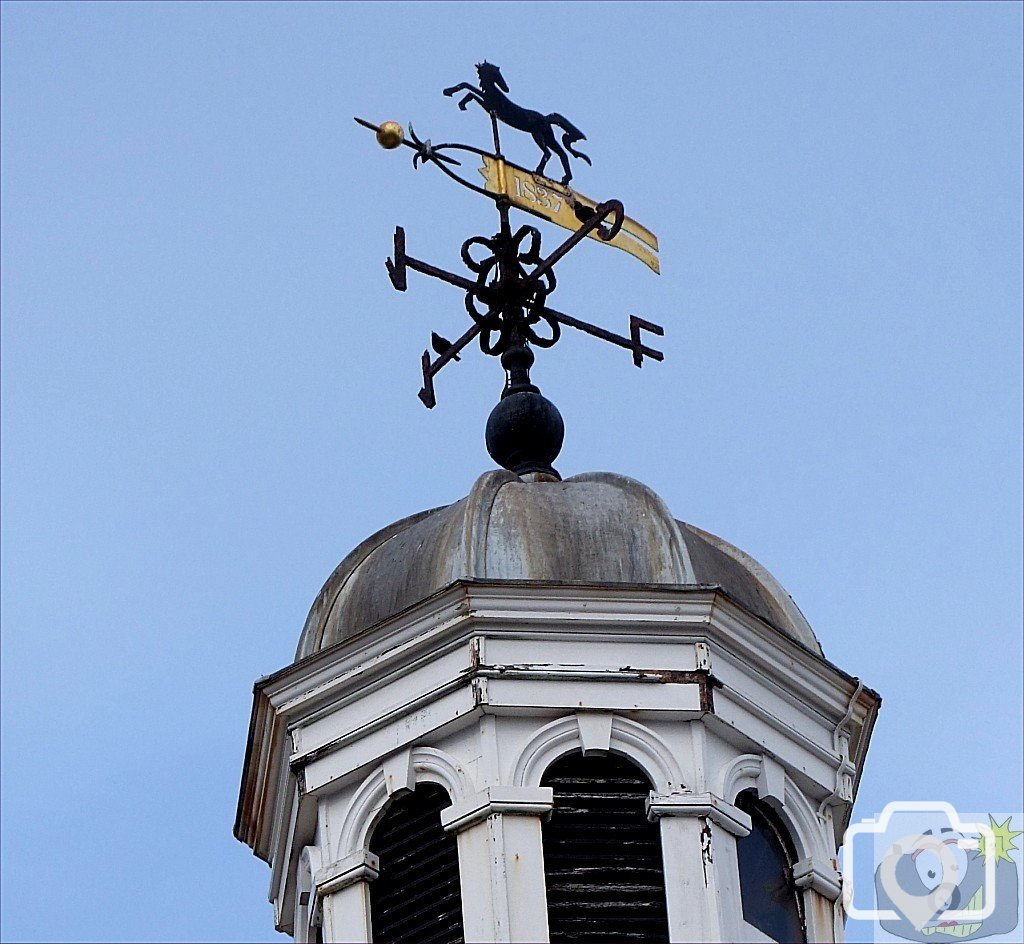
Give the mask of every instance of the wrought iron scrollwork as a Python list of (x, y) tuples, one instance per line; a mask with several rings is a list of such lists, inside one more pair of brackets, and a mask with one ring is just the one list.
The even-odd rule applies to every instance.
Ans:
[[(378, 133), (378, 139), (386, 148), (411, 147), (413, 168), (431, 164), (464, 187), (492, 199), (499, 213), (500, 229), (493, 237), (475, 236), (463, 242), (459, 256), (471, 275), (470, 279), (412, 257), (406, 253), (404, 229), (396, 228), (394, 256), (386, 261), (388, 275), (397, 291), (406, 291), (408, 269), (448, 282), (465, 291), (465, 308), (473, 324), (454, 343), (433, 332), (430, 347), (422, 355), (423, 385), (419, 397), (429, 409), (436, 403), (432, 378), (476, 338), (484, 354), (501, 357), (509, 379), (519, 370), (514, 386), (529, 387), (530, 347), (549, 348), (558, 342), (564, 325), (632, 351), (634, 363), (641, 367), (644, 357), (662, 361), (663, 353), (642, 343), (641, 330), (662, 336), (661, 327), (631, 315), (629, 336), (616, 334), (549, 307), (548, 302), (557, 285), (553, 266), (589, 236), (625, 249), (657, 271), (657, 237), (626, 216), (621, 202), (613, 199), (596, 204), (566, 186), (572, 175), (568, 155), (590, 163), (590, 159), (573, 146), (586, 137), (558, 113), (542, 114), (520, 108), (505, 97), (507, 87), (497, 67), (483, 62), (478, 68), (480, 88), (464, 83), (444, 90), (447, 96), (465, 91), (460, 108), (476, 101), (490, 115), (494, 139), (494, 152), (452, 142), (433, 145), (430, 139), (421, 139), (410, 124), (407, 138), (395, 121), (379, 126), (357, 118), (356, 122)], [(499, 122), (532, 135), (542, 151), (541, 163), (533, 173), (506, 162), (501, 153), (498, 131)], [(546, 258), (541, 255), (541, 233), (535, 226), (524, 225), (512, 231), (508, 212), (514, 207), (557, 223), (574, 232)], [(463, 165), (452, 153), (457, 151), (482, 157), (486, 189), (466, 179), (451, 169)], [(552, 154), (562, 163), (564, 174), (561, 186), (540, 175)], [(561, 145), (556, 141), (554, 127), (562, 131)]]
[[(559, 338), (560, 328), (556, 320), (545, 309), (547, 298), (556, 286), (555, 274), (550, 268), (535, 279), (527, 267), (538, 267), (542, 261), (540, 254), (541, 234), (534, 226), (522, 226), (511, 237), (501, 232), (490, 238), (476, 236), (466, 241), (461, 248), (461, 259), (476, 276), (475, 289), (467, 292), (465, 302), (467, 311), (480, 330), (480, 347), (485, 354), (499, 356), (515, 344), (525, 342), (541, 348), (551, 347)], [(473, 247), (482, 247), (488, 254), (478, 260), (473, 254)], [(548, 329), (538, 333), (537, 326), (545, 324)]]
[(432, 344), (439, 356), (433, 360), (428, 349), (422, 356), (424, 385), (419, 398), (431, 409), (436, 402), (432, 378), (476, 337), (484, 354), (500, 356), (515, 348), (532, 346), (543, 349), (553, 346), (560, 338), (562, 325), (571, 327), (633, 351), (634, 364), (641, 367), (644, 356), (661, 361), (662, 353), (642, 343), (641, 329), (661, 336), (663, 328), (630, 315), (630, 336), (621, 336), (549, 307), (547, 301), (557, 284), (552, 266), (593, 230), (603, 239), (613, 239), (623, 215), (622, 203), (612, 200), (598, 206), (585, 225), (545, 258), (541, 256), (541, 233), (533, 226), (522, 226), (513, 234), (505, 218), (500, 232), (491, 237), (475, 236), (463, 242), (460, 257), (475, 279), (471, 280), (407, 255), (404, 229), (396, 228), (394, 257), (385, 261), (394, 288), (406, 291), (408, 268), (438, 278), (464, 290), (465, 306), (473, 324), (464, 335), (444, 349), (435, 339)]

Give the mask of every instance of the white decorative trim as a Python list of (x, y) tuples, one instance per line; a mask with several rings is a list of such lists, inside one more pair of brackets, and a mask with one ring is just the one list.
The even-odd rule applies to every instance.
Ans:
[(336, 851), (337, 858), (342, 859), (346, 856), (366, 847), (368, 835), (372, 826), (388, 799), (383, 767), (379, 767), (362, 782), (355, 792), (341, 820), (340, 837)]
[(797, 887), (811, 889), (819, 893), (831, 902), (838, 899), (842, 890), (841, 877), (831, 861), (824, 861), (811, 857), (796, 862), (793, 867), (793, 879)]
[(449, 754), (439, 749), (429, 747), (413, 748), (412, 755), (412, 762), (416, 777), (416, 782), (430, 782), (438, 784), (444, 788), (453, 802), (459, 802), (467, 796), (470, 790), (470, 784), (460, 763)]
[(764, 754), (761, 759), (761, 770), (757, 780), (757, 791), (759, 799), (764, 800), (772, 798), (784, 803), (786, 795), (786, 776), (784, 767), (773, 757)]
[(694, 643), (695, 663), (696, 670), (711, 671), (712, 665), (711, 651), (708, 642), (701, 640)]
[(685, 789), (683, 774), (671, 749), (657, 734), (643, 724), (617, 716), (613, 718), (610, 750), (620, 754), (635, 762), (649, 777), (656, 792), (664, 794), (674, 793)]
[(559, 758), (576, 750), (582, 750), (578, 723), (574, 714), (554, 720), (538, 729), (522, 749), (512, 771), (511, 782), (518, 786), (539, 786), (539, 782), (548, 766)]
[[(388, 785), (384, 763), (375, 769), (358, 787), (343, 817), (336, 854), (339, 861), (366, 849), (371, 831), (389, 799)], [(420, 747), (409, 751), (414, 789), (416, 783), (425, 782), (436, 783), (445, 789), (453, 803), (460, 803), (469, 793), (467, 777), (456, 759), (436, 748)]]
[(718, 779), (722, 797), (732, 803), (743, 790), (756, 789), (759, 799), (767, 803), (782, 819), (789, 830), (799, 856), (819, 862), (828, 861), (835, 855), (826, 838), (822, 822), (803, 793), (775, 759), (761, 755), (745, 754), (722, 766)]
[(312, 890), (312, 877), (322, 866), (320, 850), (317, 846), (307, 845), (303, 849), (300, 855), (297, 876), (297, 892), (308, 892)]
[(785, 803), (783, 807), (776, 810), (791, 829), (798, 854), (817, 862), (829, 862), (836, 856), (836, 849), (828, 840), (825, 826), (803, 793), (787, 775), (785, 781)]
[(341, 890), (361, 880), (373, 881), (379, 874), (379, 860), (377, 856), (364, 849), (318, 870), (313, 878), (317, 898), (321, 900), (328, 895)]
[(718, 781), (721, 796), (732, 802), (740, 792), (749, 789), (756, 789), (762, 768), (762, 755), (745, 754), (737, 757), (721, 768)]
[(525, 787), (491, 786), (441, 811), (441, 822), (446, 831), (460, 831), (494, 814), (543, 816), (549, 813), (554, 805), (552, 787)]
[(382, 766), (385, 779), (385, 785), (388, 795), (392, 796), (415, 790), (416, 780), (415, 771), (413, 766), (411, 749), (407, 748), (384, 759)]
[(318, 847), (306, 845), (302, 850), (297, 867), (296, 875), (293, 932), (296, 942), (303, 944), (314, 939), (315, 935), (312, 930), (318, 919), (318, 900), (314, 892), (313, 876), (318, 872), (321, 866), (321, 855)]
[(607, 754), (610, 748), (613, 715), (609, 712), (597, 711), (585, 711), (575, 713), (579, 731), (579, 736), (584, 756)]
[[(616, 715), (612, 717), (608, 749), (623, 756), (637, 764), (646, 774), (659, 794), (675, 793), (683, 789), (683, 774), (670, 748), (659, 736), (642, 724)], [(557, 719), (538, 729), (524, 747), (514, 765), (511, 780), (517, 786), (538, 786), (547, 768), (558, 759), (567, 754), (583, 750), (579, 723), (575, 714)]]
[(738, 837), (744, 837), (750, 833), (752, 824), (749, 816), (731, 804), (711, 793), (696, 794), (682, 793), (663, 795), (652, 793), (646, 801), (647, 815), (650, 820), (665, 816), (697, 816), (706, 817), (730, 833)]

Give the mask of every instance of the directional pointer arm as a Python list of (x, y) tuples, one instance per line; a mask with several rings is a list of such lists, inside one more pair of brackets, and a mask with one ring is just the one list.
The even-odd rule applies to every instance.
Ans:
[(630, 320), (630, 338), (625, 337), (545, 306), (544, 313), (560, 323), (632, 351), (634, 356), (634, 362), (638, 367), (642, 366), (642, 360), (645, 355), (656, 361), (663, 361), (664, 353), (643, 344), (640, 339), (640, 330), (646, 330), (658, 336), (664, 336), (664, 328), (631, 315)]

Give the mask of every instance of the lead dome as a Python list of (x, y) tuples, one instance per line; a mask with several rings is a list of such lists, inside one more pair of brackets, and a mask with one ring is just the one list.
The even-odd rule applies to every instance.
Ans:
[(586, 473), (560, 481), (544, 476), (518, 476), (508, 471), (492, 471), (480, 476), (465, 499), (404, 518), (373, 534), (352, 551), (334, 571), (315, 600), (300, 638), (297, 661), (360, 634), (459, 580), (526, 581), (555, 584), (658, 586), (713, 586), (793, 640), (820, 656), (823, 649), (790, 595), (762, 565), (730, 543), (691, 524), (674, 519), (662, 499), (647, 486), (631, 478), (611, 473)]

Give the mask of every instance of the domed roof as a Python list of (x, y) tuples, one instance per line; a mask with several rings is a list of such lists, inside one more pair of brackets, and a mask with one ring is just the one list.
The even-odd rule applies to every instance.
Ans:
[(453, 504), (407, 517), (372, 535), (348, 555), (330, 577), (314, 602), (300, 640), (296, 658), (303, 658), (362, 631), (461, 578), (529, 580), (585, 584), (609, 583), (719, 586), (741, 605), (819, 655), (819, 642), (792, 599), (766, 569), (727, 541), (673, 518), (661, 498), (644, 484), (624, 476), (606, 473), (586, 473), (558, 482), (546, 476), (519, 476), (507, 471), (492, 471), (480, 476), (467, 497)]

